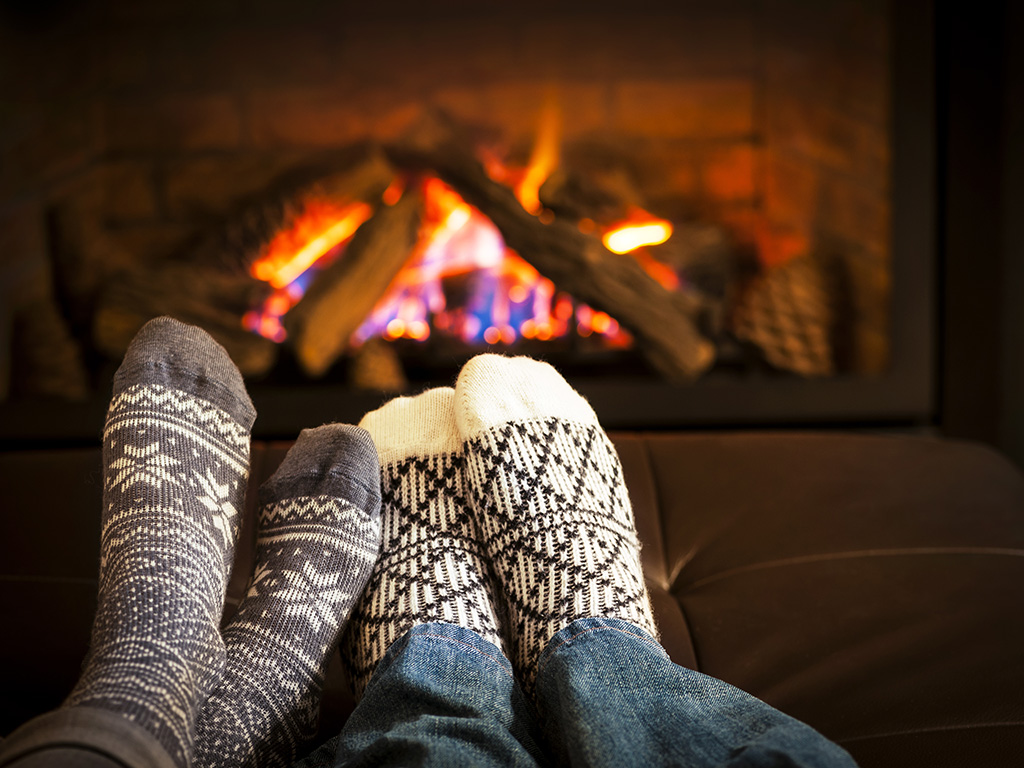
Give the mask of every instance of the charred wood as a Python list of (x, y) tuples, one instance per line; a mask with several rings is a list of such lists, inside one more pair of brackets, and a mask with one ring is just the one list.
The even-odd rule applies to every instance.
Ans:
[(248, 270), (278, 233), (289, 229), (304, 212), (311, 201), (333, 203), (340, 207), (356, 201), (376, 203), (395, 176), (394, 171), (378, 148), (372, 145), (367, 147), (354, 159), (348, 157), (346, 166), (321, 175), (313, 181), (284, 184), (276, 194), (269, 195), (259, 203), (245, 208), (232, 217), (211, 236), (191, 245), (178, 257), (185, 261), (220, 265), (228, 269), (237, 268)]
[(777, 368), (807, 377), (833, 376), (836, 371), (833, 341), (836, 300), (825, 266), (820, 259), (810, 254), (771, 268), (748, 283), (740, 296), (732, 318), (733, 332), (738, 339), (751, 343), (760, 349), (766, 361)]
[(14, 390), (15, 395), (54, 397), (67, 400), (84, 400), (89, 393), (89, 383), (80, 350), (53, 300), (46, 299), (26, 305), (15, 315), (13, 325), (12, 363)]
[(402, 392), (408, 390), (409, 382), (398, 354), (391, 343), (381, 338), (377, 337), (368, 340), (352, 353), (348, 374), (348, 381), (354, 388), (392, 393)]

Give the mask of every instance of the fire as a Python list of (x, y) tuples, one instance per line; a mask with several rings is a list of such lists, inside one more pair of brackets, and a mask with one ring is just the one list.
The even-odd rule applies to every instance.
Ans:
[[(549, 338), (567, 333), (568, 324), (551, 310), (556, 293), (553, 284), (507, 247), (494, 224), (475, 208), (466, 203), (456, 191), (439, 179), (430, 177), (423, 184), (424, 207), (425, 213), (418, 244), (409, 263), (401, 272), (356, 335), (355, 341), (361, 342), (376, 335), (392, 340), (402, 338), (421, 340), (429, 337), (431, 327), (469, 343), (510, 344), (521, 338)], [(456, 285), (469, 297), (461, 305), (450, 306), (445, 287)]]
[(278, 233), (261, 256), (250, 266), (253, 276), (268, 283), (275, 289), (266, 300), (260, 310), (250, 311), (243, 316), (243, 326), (277, 342), (283, 341), (287, 334), (280, 319), (300, 300), (312, 275), (310, 268), (328, 254), (335, 251), (352, 237), (360, 225), (370, 217), (373, 208), (358, 201), (342, 207), (321, 201), (310, 201), (291, 227)]
[(538, 133), (527, 168), (516, 187), (517, 198), (526, 210), (535, 214), (541, 214), (542, 208), (539, 193), (541, 187), (558, 165), (560, 153), (561, 115), (559, 103), (553, 91), (549, 91), (542, 109)]
[(275, 288), (283, 288), (293, 282), (322, 256), (353, 236), (358, 227), (372, 215), (372, 209), (368, 204), (357, 202), (341, 208), (327, 203), (311, 202), (301, 216), (290, 229), (280, 232), (269, 245), (265, 254), (252, 264), (252, 274), (259, 279), (268, 282)]
[(480, 158), (485, 170), (491, 179), (512, 188), (524, 209), (544, 220), (551, 212), (543, 209), (539, 196), (540, 190), (559, 164), (562, 127), (561, 109), (556, 89), (552, 88), (547, 91), (540, 112), (537, 132), (528, 162), (525, 168), (512, 167), (494, 153), (484, 148), (480, 153)]
[[(436, 332), (471, 344), (510, 345), (521, 339), (545, 341), (566, 336), (573, 331), (583, 337), (600, 336), (606, 346), (629, 346), (631, 338), (612, 317), (571, 299), (507, 246), (494, 224), (441, 179), (429, 177), (419, 182), (425, 206), (418, 241), (407, 263), (353, 337), (355, 346), (377, 335), (389, 340), (409, 339), (423, 342)], [(278, 342), (286, 338), (282, 318), (299, 301), (317, 268), (329, 254), (338, 257), (344, 246), (374, 211), (367, 203), (353, 202), (347, 205), (311, 204), (291, 229), (278, 235), (252, 267), (252, 274), (275, 289), (260, 309), (246, 314), (244, 326)], [(483, 162), (492, 178), (513, 188), (523, 207), (544, 221), (554, 216), (540, 205), (539, 189), (558, 165), (561, 119), (556, 100), (547, 99), (528, 167), (514, 170), (491, 156)], [(604, 230), (592, 220), (579, 221), (581, 231), (598, 233), (610, 251), (635, 258), (665, 288), (677, 288), (680, 280), (673, 270), (644, 252), (642, 247), (663, 242), (672, 235), (671, 223), (634, 208), (626, 221)], [(383, 194), (381, 202), (391, 206), (400, 198), (410, 180), (398, 177)]]
[(642, 209), (634, 207), (629, 210), (627, 219), (607, 229), (602, 236), (602, 242), (608, 250), (618, 254), (630, 254), (635, 258), (648, 274), (666, 289), (675, 290), (680, 287), (679, 275), (668, 265), (654, 258), (644, 249), (649, 246), (658, 245), (667, 241), (673, 233), (673, 226), (666, 220), (657, 218)]
[[(400, 338), (425, 340), (433, 328), (471, 343), (512, 344), (519, 338), (542, 340), (563, 337), (573, 329), (581, 336), (601, 336), (609, 346), (627, 346), (632, 339), (611, 316), (574, 302), (507, 246), (493, 223), (440, 179), (428, 178), (423, 185), (425, 216), (415, 253), (355, 336), (357, 344), (378, 334), (393, 341)], [(636, 208), (628, 221), (609, 229), (602, 237), (615, 253), (633, 253), (647, 272), (666, 288), (676, 289), (680, 283), (675, 271), (641, 251), (644, 246), (665, 242), (672, 234), (671, 224)], [(522, 176), (516, 190), (527, 209), (553, 163), (552, 147), (557, 147), (557, 122), (550, 118), (538, 144), (548, 147), (534, 151), (534, 161)], [(449, 306), (445, 285), (457, 282), (468, 289), (468, 299), (463, 305)], [(498, 168), (491, 172), (508, 180), (510, 171)], [(544, 167), (543, 178), (532, 169)]]

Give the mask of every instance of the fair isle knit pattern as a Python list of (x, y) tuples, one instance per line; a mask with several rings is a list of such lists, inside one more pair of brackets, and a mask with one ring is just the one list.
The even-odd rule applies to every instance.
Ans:
[(218, 628), (243, 505), (248, 471), (249, 431), (255, 416), (241, 378), (222, 348), (202, 331), (165, 318), (147, 324), (133, 342), (115, 379), (115, 394), (109, 409), (103, 439), (104, 485), (98, 606), (86, 668), (65, 706), (99, 708), (117, 712), (152, 734), (179, 766), (189, 764), (197, 710), (223, 672), (225, 651)]
[(640, 546), (618, 455), (588, 406), (550, 366), (527, 359), (486, 355), (469, 362), (458, 380), (459, 424), (465, 430), (467, 483), (484, 541), (508, 604), (508, 631), (513, 661), (526, 691), (533, 691), (538, 657), (553, 635), (577, 619), (596, 617), (623, 619), (657, 636), (640, 561)]
[(278, 471), (261, 489), (260, 529), (255, 570), (247, 595), (223, 634), (227, 649), (227, 666), (223, 681), (207, 702), (197, 727), (195, 762), (197, 767), (289, 766), (316, 732), (320, 701), (329, 660), (356, 600), (361, 596), (379, 553), (381, 533), (378, 461), (374, 447), (367, 433), (347, 425), (331, 425), (303, 432)]
[(363, 598), (357, 606), (341, 647), (356, 696), (361, 696), (376, 667), (391, 645), (415, 625), (434, 622), (452, 623), (472, 630), (499, 647), (502, 642), (495, 610), (493, 584), (463, 489), (463, 459), (454, 421), (452, 389), (434, 389), (413, 398), (397, 398), (360, 422), (372, 433), (381, 459), (383, 534), (382, 553)]

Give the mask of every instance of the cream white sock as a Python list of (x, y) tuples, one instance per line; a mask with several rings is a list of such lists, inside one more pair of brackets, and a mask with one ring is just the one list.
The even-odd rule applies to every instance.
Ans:
[(415, 625), (434, 622), (453, 623), (472, 630), (499, 647), (502, 642), (494, 606), (492, 579), (464, 493), (462, 440), (455, 426), (452, 388), (433, 389), (414, 397), (401, 397), (366, 415), (359, 424), (372, 435), (381, 465), (383, 550), (362, 600), (357, 604), (342, 642), (342, 653), (357, 696), (361, 696), (376, 667), (391, 645)]
[(482, 354), (465, 365), (456, 383), (456, 421), (465, 446), (468, 491), (497, 580), (508, 603), (507, 635), (514, 664), (527, 691), (533, 689), (538, 656), (554, 634), (579, 618), (620, 618), (657, 635), (639, 556), (640, 546), (618, 456), (590, 406), (550, 365), (529, 359)]

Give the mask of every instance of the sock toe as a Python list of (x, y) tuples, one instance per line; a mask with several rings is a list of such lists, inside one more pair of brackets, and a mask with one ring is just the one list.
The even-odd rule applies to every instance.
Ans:
[(458, 425), (464, 438), (467, 488), (484, 545), (508, 606), (508, 644), (525, 690), (532, 691), (538, 656), (555, 633), (580, 618), (619, 618), (656, 633), (639, 556), (640, 546), (618, 455), (589, 405), (550, 365), (528, 359), (484, 355), (471, 360), (460, 374), (456, 387)]
[(343, 642), (343, 655), (356, 696), (360, 697), (386, 650), (415, 625), (436, 622), (459, 624), (500, 647), (501, 641), (492, 577), (470, 514), (463, 486), (462, 440), (455, 424), (453, 388), (437, 388), (412, 397), (397, 398), (364, 417), (360, 424), (372, 435), (381, 463), (383, 547), (365, 595), (354, 611), (352, 624)]
[(377, 450), (370, 435), (365, 429), (347, 424), (329, 424), (317, 428), (303, 430), (274, 475), (262, 485), (259, 491), (259, 502), (262, 507), (278, 500), (302, 496), (327, 496), (344, 499), (362, 510), (373, 510), (379, 516), (380, 488)]
[(226, 673), (202, 714), (197, 733), (196, 764), (213, 768), (258, 765), (292, 765), (303, 746), (313, 737), (328, 663), (354, 605), (361, 596), (380, 553), (381, 531), (379, 467), (376, 450), (367, 432), (351, 425), (333, 424), (303, 431), (274, 475), (260, 488), (260, 531), (254, 575), (238, 613), (223, 633), (227, 649)]
[(147, 324), (134, 339), (116, 376), (103, 436), (104, 489), (101, 522), (100, 589), (89, 654), (82, 676), (66, 702), (67, 708), (92, 707), (120, 713), (150, 733), (182, 765), (191, 751), (197, 713), (224, 671), (225, 647), (219, 628), (227, 577), (231, 567), (248, 477), (251, 424), (255, 415), (239, 373), (224, 349), (203, 330), (161, 317)]
[(588, 424), (597, 424), (597, 417), (587, 401), (575, 391), (553, 367), (546, 363), (524, 357), (508, 357), (492, 354), (484, 354), (473, 358), (463, 367), (456, 384), (456, 420), (458, 431), (466, 440), (488, 429), (508, 422), (551, 417)]
[(382, 407), (365, 415), (358, 425), (368, 431), (377, 447), (379, 459), (382, 465), (410, 457), (453, 453), (461, 450), (462, 439), (455, 423), (455, 390), (449, 387), (428, 390), (415, 396), (395, 398)]
[(228, 413), (246, 429), (251, 428), (256, 415), (241, 374), (224, 348), (203, 329), (165, 316), (150, 320), (134, 337), (114, 378), (114, 394), (118, 393), (135, 384), (155, 384), (188, 392), (217, 406)]

